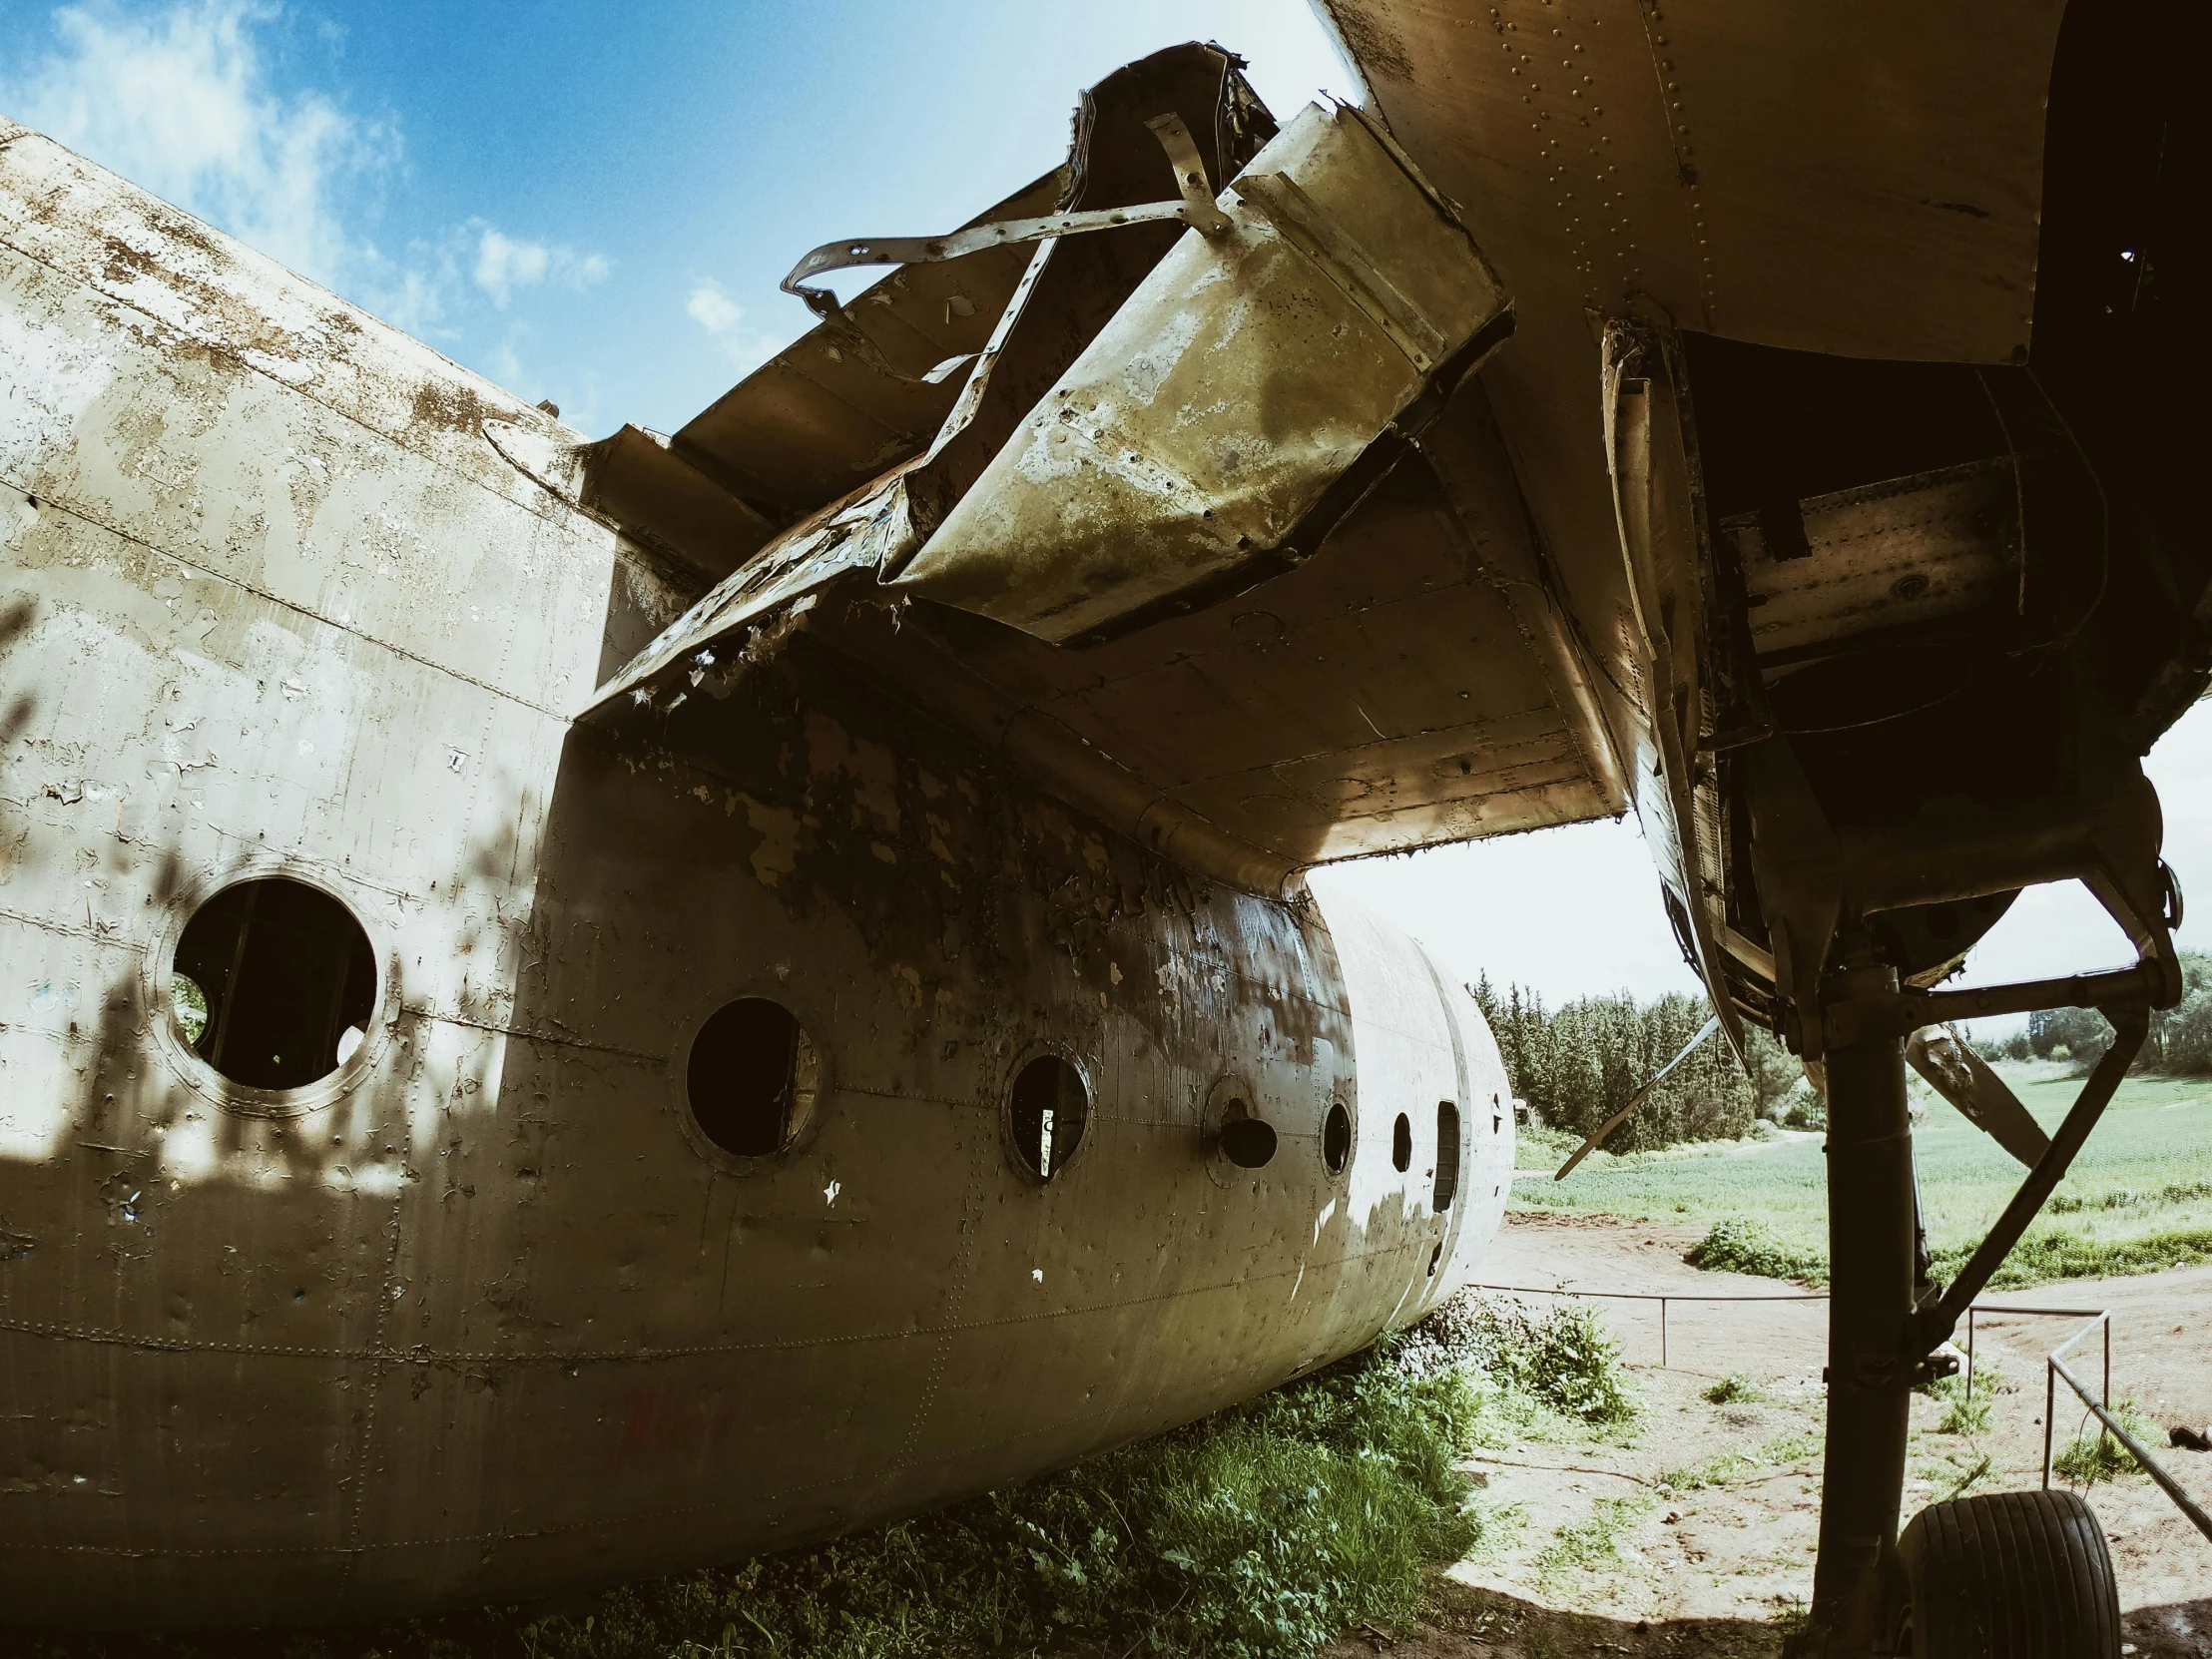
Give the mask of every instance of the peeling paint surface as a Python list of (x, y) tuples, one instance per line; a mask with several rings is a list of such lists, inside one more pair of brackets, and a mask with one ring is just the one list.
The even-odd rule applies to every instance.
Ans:
[[(1480, 1015), (1404, 940), (1361, 920), (1206, 879), (1039, 786), (998, 752), (799, 628), (687, 701), (606, 726), (570, 725), (606, 674), (699, 596), (503, 459), (485, 421), (572, 441), (542, 414), (38, 138), (0, 159), (0, 1578), (9, 1618), (36, 1624), (278, 1622), (403, 1615), (723, 1560), (955, 1497), (1196, 1416), (1360, 1346), (1463, 1279), (1493, 1228), (1512, 1124), (1469, 1107), (1464, 1181), (1449, 1211), (1434, 1208), (1436, 1106), (1504, 1088)], [(172, 966), (186, 922), (231, 883), (274, 875), (335, 897), (371, 943), (374, 1011), (328, 1077), (294, 1090), (243, 1090), (201, 1060), (177, 1013)], [(709, 1016), (747, 997), (788, 1008), (820, 1058), (797, 1140), (768, 1157), (719, 1150), (692, 1115), (688, 1063)], [(1010, 1152), (1011, 1081), (1039, 1053), (1063, 1057), (1089, 1094), (1083, 1134), (1040, 1182)], [(1234, 1073), (1282, 1140), (1264, 1170), (1234, 1170), (1207, 1139), (1208, 1093)], [(1326, 1168), (1321, 1124), (1342, 1103), (1358, 1124), (1350, 1170)], [(1387, 1151), (1401, 1110), (1421, 1150), (1401, 1173)]]

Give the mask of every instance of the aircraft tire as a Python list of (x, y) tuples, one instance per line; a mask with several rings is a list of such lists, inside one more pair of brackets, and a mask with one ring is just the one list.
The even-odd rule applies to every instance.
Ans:
[(1974, 1495), (1928, 1506), (1907, 1525), (1897, 1548), (1907, 1596), (1902, 1637), (1894, 1650), (1913, 1659), (2119, 1659), (2120, 1633), (2116, 1586), (2107, 1545), (2096, 1517), (2079, 1495), (2056, 1489)]

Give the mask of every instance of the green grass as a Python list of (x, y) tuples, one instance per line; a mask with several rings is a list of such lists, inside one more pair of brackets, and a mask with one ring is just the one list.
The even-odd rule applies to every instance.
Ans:
[(1980, 1366), (1972, 1395), (1968, 1397), (1963, 1373), (1939, 1378), (1920, 1391), (1942, 1402), (1944, 1410), (1936, 1425), (1936, 1433), (1971, 1436), (1988, 1428), (1994, 1398), (2002, 1379), (1991, 1365)]
[(1577, 1578), (1596, 1572), (1621, 1569), (1629, 1564), (1621, 1549), (1622, 1535), (1654, 1506), (1656, 1499), (1651, 1493), (1637, 1493), (1630, 1496), (1598, 1500), (1588, 1520), (1560, 1528), (1535, 1560), (1538, 1584), (1554, 1595)]
[(1986, 1482), (1995, 1481), (2002, 1473), (1992, 1454), (1969, 1447), (1965, 1453), (1946, 1456), (1944, 1462), (1929, 1471), (1934, 1489), (1932, 1502), (1947, 1502), (1964, 1495)]
[(376, 1629), (159, 1638), (28, 1637), (8, 1648), (52, 1659), (899, 1659), (915, 1655), (1173, 1654), (1215, 1659), (1306, 1656), (1356, 1626), (1408, 1629), (1425, 1601), (1432, 1567), (1508, 1541), (1526, 1522), (1515, 1506), (1477, 1507), (1460, 1463), (1479, 1435), (1529, 1422), (1586, 1433), (1621, 1431), (1642, 1408), (1600, 1324), (1581, 1307), (1533, 1315), (1518, 1305), (1460, 1299), (1405, 1335), (1204, 1421), (940, 1511), (806, 1549), (617, 1588), (572, 1611), (529, 1618), (512, 1607)]
[[(2143, 1272), (2212, 1260), (2212, 1080), (2139, 1077), (2125, 1081), (2053, 1200), (1992, 1281), (1996, 1290), (2069, 1278)], [(1565, 1183), (1551, 1181), (1555, 1137), (1530, 1138), (1513, 1194), (1518, 1209), (1587, 1211), (1706, 1226), (1755, 1216), (1783, 1261), (1820, 1276), (1827, 1245), (1825, 1162), (1818, 1134), (1708, 1145), (1621, 1156), (1595, 1152)], [(1939, 1278), (1956, 1269), (2013, 1192), (2025, 1171), (1945, 1103), (1931, 1096), (1929, 1119), (1916, 1133), (1923, 1193)], [(2057, 1065), (2004, 1063), (1998, 1067), (2039, 1122), (2054, 1129), (2080, 1086)]]
[[(2055, 1456), (2052, 1467), (2061, 1477), (2084, 1487), (2136, 1472), (2140, 1466), (2124, 1444), (2098, 1421), (2092, 1420), (2089, 1430), (2074, 1437)], [(2145, 1438), (2150, 1429), (2133, 1400), (2119, 1399), (2111, 1402), (2111, 1411), (2139, 1441)]]
[(1820, 1449), (1819, 1442), (1809, 1434), (1791, 1432), (1778, 1437), (1753, 1450), (1723, 1452), (1699, 1465), (1662, 1471), (1654, 1482), (1657, 1489), (1669, 1495), (1727, 1486), (1757, 1471), (1782, 1467), (1814, 1455)]
[(815, 1549), (625, 1589), (607, 1597), (589, 1625), (571, 1618), (541, 1622), (530, 1645), (535, 1659), (659, 1659), (672, 1654), (867, 1659), (998, 1649), (1029, 1652), (1077, 1639), (1124, 1649), (1223, 1656), (1310, 1653), (1352, 1625), (1410, 1626), (1427, 1567), (1469, 1550), (1481, 1531), (1455, 1460), (1467, 1449), (1477, 1399), (1463, 1375), (1445, 1369), (1409, 1375), (1385, 1352), (1315, 1382), (1286, 1388), (1202, 1424), (1000, 1494)]
[(1739, 1372), (1729, 1375), (1702, 1390), (1702, 1396), (1708, 1403), (1723, 1404), (1763, 1401), (1767, 1396), (1765, 1390), (1747, 1374)]
[(1517, 1301), (1464, 1296), (1442, 1307), (1404, 1340), (1403, 1362), (1419, 1369), (1445, 1364), (1465, 1365), (1476, 1380), (1480, 1414), (1485, 1420), (1476, 1433), (1487, 1442), (1495, 1439), (1481, 1428), (1503, 1430), (1508, 1439), (1543, 1425), (1530, 1418), (1545, 1415), (1584, 1429), (1627, 1427), (1641, 1415), (1642, 1402), (1620, 1362), (1620, 1348), (1597, 1313), (1585, 1304), (1560, 1303), (1539, 1314)]

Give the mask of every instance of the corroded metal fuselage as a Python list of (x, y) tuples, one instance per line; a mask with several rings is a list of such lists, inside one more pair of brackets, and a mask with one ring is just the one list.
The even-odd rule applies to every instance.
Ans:
[[(1511, 1161), (1511, 1101), (1480, 1013), (1415, 945), (1360, 918), (1199, 880), (1088, 821), (805, 637), (641, 735), (571, 725), (602, 682), (703, 587), (511, 465), (484, 426), (573, 440), (554, 420), (35, 136), (0, 125), (0, 1606), (23, 1623), (181, 1624), (386, 1616), (718, 1560), (918, 1509), (1189, 1419), (1350, 1351), (1446, 1295), (1495, 1231)], [(185, 924), (220, 889), (277, 874), (340, 900), (374, 948), (374, 1011), (331, 1075), (296, 1089), (242, 1088), (202, 1059), (176, 1009), (173, 964)], [(749, 996), (791, 1009), (820, 1057), (815, 1111), (787, 1149), (740, 1157), (702, 1134), (686, 1092), (691, 1042), (716, 1009)], [(1009, 1145), (1009, 1086), (1039, 1053), (1071, 1061), (1092, 1101), (1075, 1151), (1040, 1181)], [(1230, 1164), (1210, 1132), (1233, 1094), (1280, 1136), (1264, 1169)], [(1334, 1106), (1353, 1124), (1342, 1171), (1324, 1155)], [(1463, 1142), (1437, 1156), (1447, 1101)]]

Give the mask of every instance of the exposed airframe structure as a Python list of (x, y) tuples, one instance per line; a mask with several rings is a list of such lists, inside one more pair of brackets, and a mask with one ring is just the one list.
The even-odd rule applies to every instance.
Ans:
[[(1929, 1525), (1898, 1535), (1907, 1390), (2070, 1160), (2176, 977), (2177, 896), (2138, 756), (2206, 683), (2206, 550), (2184, 484), (2204, 421), (2161, 396), (2161, 340), (2200, 290), (2179, 194), (2200, 157), (2171, 52), (2057, 6), (1751, 16), (1735, 7), (1517, 0), (1460, 12), (1378, 0), (1328, 6), (1370, 97), (1276, 121), (1217, 47), (1160, 52), (1086, 94), (1067, 164), (954, 233), (818, 249), (791, 279), (821, 325), (677, 433), (581, 438), (26, 134), (0, 145), (9, 325), (3, 448), (26, 594), (7, 619), (21, 927), (45, 998), (8, 1031), (5, 1312), (20, 1387), (79, 1401), (82, 1430), (9, 1428), (25, 1617), (294, 1617), (481, 1598), (762, 1547), (912, 1508), (1177, 1420), (1336, 1355), (1433, 1304), (1494, 1228), (1511, 1151), (1503, 1077), (1478, 1016), (1413, 945), (1313, 905), (1298, 877), (1313, 862), (1637, 811), (1679, 935), (1733, 1039), (1757, 1019), (1828, 1080), (1836, 1300), (1817, 1636), (1832, 1651), (1889, 1651), (1932, 1595), (1975, 1595)], [(2073, 1001), (2107, 1009), (2121, 1041), (2047, 1140), (1994, 1098), (1966, 1103), (2032, 1171), (1987, 1245), (1947, 1288), (1916, 1250), (1904, 1038), (1945, 1017)], [(2083, 879), (2139, 947), (2127, 971), (1969, 995), (1932, 990), (2028, 882)], [(349, 940), (370, 917), (371, 968), (331, 951), (304, 1080), (242, 992), (262, 938)], [(856, 264), (897, 268), (846, 303), (819, 281)], [(180, 974), (208, 993), (201, 1029), (171, 1013)], [(228, 1377), (265, 1414), (213, 1404)]]

